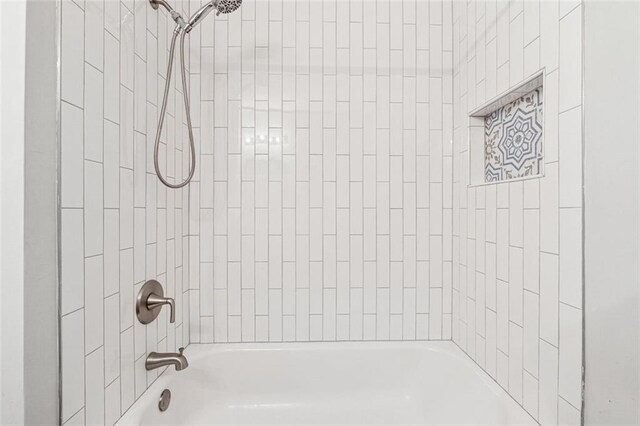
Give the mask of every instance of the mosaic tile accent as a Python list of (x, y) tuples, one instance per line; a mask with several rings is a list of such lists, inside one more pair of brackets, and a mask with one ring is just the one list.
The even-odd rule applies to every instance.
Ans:
[(542, 171), (542, 137), (543, 133), (542, 108), (543, 103), (542, 86), (497, 110), (485, 117), (485, 182), (497, 182), (530, 176), (540, 175)]

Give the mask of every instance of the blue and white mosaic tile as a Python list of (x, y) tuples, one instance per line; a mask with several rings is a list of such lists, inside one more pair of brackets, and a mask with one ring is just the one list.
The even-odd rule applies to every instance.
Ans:
[(542, 162), (543, 158), (542, 149), (543, 122), (542, 118), (543, 110), (542, 86), (533, 91), (497, 110), (485, 117), (485, 182), (496, 182), (538, 175), (542, 174)]

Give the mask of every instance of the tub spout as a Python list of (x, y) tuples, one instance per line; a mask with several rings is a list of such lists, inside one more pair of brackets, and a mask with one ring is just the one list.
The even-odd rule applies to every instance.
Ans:
[(188, 367), (188, 362), (186, 358), (183, 354), (184, 348), (179, 348), (179, 353), (161, 353), (153, 352), (149, 353), (145, 364), (146, 370), (151, 370), (170, 365), (174, 366), (176, 371), (182, 370)]

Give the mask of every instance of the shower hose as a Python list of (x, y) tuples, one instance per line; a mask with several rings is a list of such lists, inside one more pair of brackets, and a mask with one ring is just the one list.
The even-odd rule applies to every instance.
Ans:
[[(173, 32), (170, 48), (163, 99), (159, 117), (154, 149), (154, 164), (156, 173), (160, 181), (166, 186), (173, 189), (181, 188), (187, 185), (193, 177), (195, 170), (196, 159), (194, 141), (190, 112), (189, 97), (187, 87), (186, 71), (184, 49), (186, 32), (178, 25)], [(169, 183), (163, 176), (159, 164), (159, 148), (161, 136), (167, 105), (171, 79), (176, 42), (179, 34), (180, 36), (180, 55), (183, 96), (189, 137), (190, 157), (190, 162), (189, 175), (183, 182), (175, 184)]]

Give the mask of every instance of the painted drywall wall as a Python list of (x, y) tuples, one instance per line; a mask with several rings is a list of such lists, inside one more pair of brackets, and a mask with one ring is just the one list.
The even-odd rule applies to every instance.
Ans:
[(584, 168), (585, 224), (585, 387), (584, 420), (587, 425), (621, 425), (640, 424), (640, 308), (639, 241), (640, 163), (638, 144), (640, 138), (640, 6), (637, 2), (623, 1), (587, 1), (585, 5), (585, 90), (584, 94), (585, 118), (585, 164)]
[(0, 146), (0, 424), (24, 424), (24, 366), (23, 351), (24, 333), (23, 329), (24, 245), (24, 119), (26, 3), (20, 2), (1, 2), (0, 7), (0, 75)]
[(57, 181), (58, 163), (58, 140), (56, 136), (58, 127), (57, 81), (58, 39), (51, 34), (57, 34), (57, 7), (54, 1), (27, 2), (26, 26), (25, 137), (24, 153), (25, 157), (24, 236), (24, 342), (25, 424), (56, 424), (59, 420), (59, 357), (58, 334), (58, 185)]

